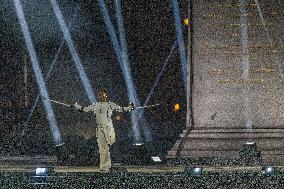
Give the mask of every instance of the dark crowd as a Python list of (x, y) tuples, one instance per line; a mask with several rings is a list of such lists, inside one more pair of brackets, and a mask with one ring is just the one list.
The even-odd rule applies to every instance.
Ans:
[(160, 188), (201, 189), (205, 188), (211, 189), (215, 188), (222, 189), (280, 189), (284, 188), (284, 177), (283, 172), (276, 172), (272, 175), (265, 175), (261, 173), (251, 172), (219, 173), (205, 173), (200, 176), (195, 176), (188, 172), (158, 173), (130, 173), (122, 171), (115, 171), (108, 173), (71, 173), (58, 173), (43, 177), (36, 177), (28, 173), (1, 173), (0, 184), (2, 189), (38, 188), (61, 189), (76, 189), (115, 188), (120, 188), (124, 189), (131, 188), (143, 188), (151, 189)]

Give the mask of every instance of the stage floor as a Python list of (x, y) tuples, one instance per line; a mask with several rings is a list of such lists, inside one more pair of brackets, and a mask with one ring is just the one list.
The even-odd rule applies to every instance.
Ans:
[[(199, 167), (203, 168), (203, 172), (207, 173), (214, 172), (261, 172), (263, 168), (262, 166), (196, 166), (198, 165), (190, 166), (178, 166), (180, 165), (174, 166), (159, 165), (143, 166), (127, 166), (114, 164), (112, 167), (115, 171), (120, 171), (124, 170), (130, 173), (164, 173), (181, 172), (185, 172), (188, 168), (193, 167)], [(100, 171), (98, 166), (53, 166), (39, 165), (41, 164), (35, 165), (11, 165), (5, 164), (7, 165), (0, 165), (0, 172), (35, 172), (36, 168), (43, 168), (48, 167), (52, 168), (54, 173), (99, 173)], [(278, 171), (284, 172), (284, 166), (274, 166)]]

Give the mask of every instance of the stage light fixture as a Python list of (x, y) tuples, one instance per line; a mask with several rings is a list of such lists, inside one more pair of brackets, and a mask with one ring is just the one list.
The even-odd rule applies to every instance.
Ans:
[(35, 170), (36, 174), (37, 175), (39, 176), (40, 175), (45, 175), (47, 173), (47, 169), (45, 168), (36, 168), (36, 172)]
[(57, 147), (65, 145), (65, 143), (61, 143), (54, 146), (56, 146)]
[(161, 157), (156, 156), (152, 156), (151, 159), (156, 163), (162, 162), (163, 161), (159, 158)]
[(203, 168), (201, 167), (191, 167), (193, 168), (188, 167), (190, 168), (185, 168), (186, 173), (192, 176), (197, 176), (198, 177), (202, 176), (203, 172)]
[(203, 168), (201, 167), (185, 167), (185, 174), (187, 174), (189, 176), (199, 177), (202, 176), (203, 172)]
[(256, 143), (255, 142), (251, 142), (247, 141), (249, 142), (245, 142), (245, 144), (250, 145), (256, 145)]
[(52, 177), (50, 176), (53, 170), (53, 168), (51, 167), (39, 167), (35, 169), (34, 173), (30, 178), (30, 184), (33, 185), (38, 185), (38, 186), (42, 185), (46, 186), (50, 184), (50, 180), (48, 180)]
[(262, 174), (268, 175), (272, 175), (275, 171), (275, 168), (270, 166), (266, 166), (268, 167), (263, 167), (262, 170)]
[(137, 146), (142, 146), (144, 144), (142, 143), (135, 143), (132, 145)]
[(198, 167), (194, 167), (196, 168), (193, 168), (193, 173), (196, 175), (200, 175), (202, 172), (202, 168)]
[(35, 172), (35, 176), (46, 176), (50, 175), (53, 170), (53, 168), (51, 167), (39, 167), (37, 168), (36, 168)]

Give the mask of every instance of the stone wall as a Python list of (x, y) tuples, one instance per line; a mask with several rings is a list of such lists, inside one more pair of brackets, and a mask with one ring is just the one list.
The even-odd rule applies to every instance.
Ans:
[[(194, 121), (193, 130), (184, 130), (172, 150), (168, 152), (168, 157), (176, 157), (178, 150), (182, 157), (231, 157), (238, 156), (239, 150), (247, 139), (255, 141), (264, 158), (264, 164), (284, 164), (284, 80), (280, 76), (279, 65), (283, 65), (284, 55), (283, 30), (284, 26), (283, 17), (283, 9), (277, 0), (267, 1), (259, 1), (267, 24), (269, 33), (273, 42), (271, 47), (254, 1), (247, 1), (246, 8), (247, 13), (249, 60), (250, 66), (248, 82), (242, 79), (243, 69), (242, 49), (240, 33), (240, 2), (235, 0), (227, 1), (220, 0), (216, 1), (203, 0), (193, 2), (193, 56), (193, 113)], [(252, 128), (248, 134), (249, 128), (246, 128), (245, 105), (244, 89), (245, 85), (249, 87), (249, 97), (251, 101), (251, 116)]]
[[(283, 127), (284, 121), (284, 88), (280, 78), (277, 63), (278, 62), (283, 64), (284, 56), (284, 44), (280, 42), (283, 41), (284, 37), (280, 35), (283, 31), (284, 25), (280, 22), (282, 17), (279, 9), (278, 1), (270, 1), (269, 3), (260, 1), (263, 13), (269, 27), (268, 28), (270, 34), (274, 40), (272, 49), (262, 26), (256, 5), (251, 1), (247, 6), (249, 36), (250, 66), (250, 80), (246, 82), (242, 80), (242, 51), (240, 41), (240, 14), (238, 1), (198, 1), (194, 6), (194, 37), (194, 45), (193, 49), (194, 65), (193, 106), (195, 125), (197, 127), (238, 127), (242, 128), (244, 125), (244, 97), (242, 91), (245, 84), (250, 85), (250, 94), (252, 102), (252, 119), (253, 127), (257, 128), (276, 127)], [(264, 5), (269, 4), (269, 8)]]

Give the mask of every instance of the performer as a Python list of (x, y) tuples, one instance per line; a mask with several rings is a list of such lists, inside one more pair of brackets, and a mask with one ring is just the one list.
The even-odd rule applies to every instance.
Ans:
[(101, 171), (107, 171), (110, 169), (111, 165), (111, 160), (110, 156), (109, 147), (111, 145), (115, 142), (115, 133), (112, 122), (111, 118), (113, 111), (123, 112), (126, 111), (130, 111), (134, 109), (134, 104), (132, 103), (127, 107), (122, 107), (110, 101), (108, 101), (107, 91), (105, 90), (100, 90), (98, 94), (99, 102), (94, 103), (89, 106), (85, 107), (80, 106), (77, 102), (73, 106), (78, 110), (85, 111), (83, 112), (88, 112), (92, 111), (96, 117), (97, 128), (96, 129), (96, 136), (99, 149), (100, 157), (100, 164), (99, 166)]

